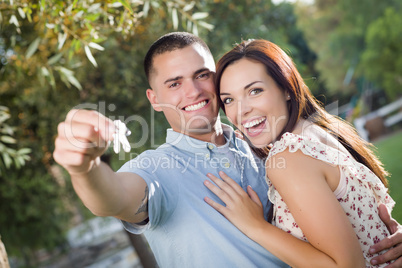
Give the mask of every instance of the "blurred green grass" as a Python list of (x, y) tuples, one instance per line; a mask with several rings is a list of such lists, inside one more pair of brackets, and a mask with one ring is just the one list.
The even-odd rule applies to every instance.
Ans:
[(376, 152), (380, 159), (384, 164), (385, 168), (391, 175), (388, 177), (390, 194), (396, 203), (395, 207), (393, 208), (392, 215), (398, 222), (402, 224), (402, 132), (398, 132), (392, 135), (373, 143), (377, 148)]

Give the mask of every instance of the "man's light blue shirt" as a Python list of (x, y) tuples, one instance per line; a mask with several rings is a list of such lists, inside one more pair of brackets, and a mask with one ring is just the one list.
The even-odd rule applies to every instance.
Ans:
[(231, 127), (223, 125), (223, 130), (227, 141), (225, 145), (218, 147), (214, 144), (194, 139), (169, 129), (167, 133), (166, 143), (155, 150), (147, 150), (134, 159), (124, 164), (118, 172), (130, 172), (138, 174), (146, 181), (149, 189), (149, 200), (148, 204), (149, 222), (145, 225), (139, 225), (123, 222), (126, 229), (135, 234), (144, 233), (160, 267), (289, 267), (262, 247), (247, 237), (218, 212), (204, 202), (203, 198), (207, 196), (223, 204), (216, 196), (203, 185), (207, 172), (219, 177), (218, 172), (222, 170), (243, 187), (244, 191), (249, 184), (257, 192), (264, 206), (264, 212), (267, 216), (270, 205), (267, 196), (268, 187), (265, 180), (262, 161), (254, 158), (247, 144), (243, 141), (236, 138)]

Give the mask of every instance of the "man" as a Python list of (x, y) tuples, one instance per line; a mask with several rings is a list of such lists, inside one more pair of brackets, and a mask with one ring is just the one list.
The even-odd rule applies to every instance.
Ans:
[[(163, 112), (172, 128), (167, 133), (166, 143), (157, 149), (144, 152), (138, 157), (128, 162), (116, 173), (100, 161), (100, 157), (106, 149), (106, 145), (115, 129), (112, 122), (98, 113), (92, 111), (74, 110), (67, 115), (66, 121), (59, 125), (54, 158), (70, 173), (75, 190), (85, 204), (96, 216), (112, 216), (121, 219), (126, 229), (134, 233), (144, 233), (161, 267), (286, 267), (288, 266), (245, 236), (221, 215), (204, 203), (203, 199), (206, 195), (219, 202), (204, 186), (205, 175), (209, 172), (217, 175), (219, 171), (223, 170), (244, 188), (250, 185), (256, 190), (264, 206), (265, 216), (268, 210), (267, 188), (261, 163), (254, 159), (247, 145), (242, 141), (234, 137), (232, 129), (220, 123), (218, 115), (219, 106), (213, 82), (214, 60), (206, 44), (199, 38), (187, 33), (171, 33), (160, 38), (150, 48), (144, 62), (145, 71), (151, 88), (145, 92), (154, 110)], [(85, 148), (80, 148), (71, 143), (71, 139), (87, 144), (96, 144)], [(400, 231), (388, 246), (388, 248), (402, 241), (402, 236)], [(395, 257), (402, 254), (399, 244), (399, 250), (388, 251)], [(389, 219), (393, 228), (398, 228), (398, 224)]]

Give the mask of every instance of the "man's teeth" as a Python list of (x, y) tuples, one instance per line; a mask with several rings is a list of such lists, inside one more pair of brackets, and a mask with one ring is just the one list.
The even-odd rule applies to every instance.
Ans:
[(203, 101), (199, 103), (194, 105), (190, 105), (184, 108), (185, 111), (194, 111), (200, 109), (206, 105), (207, 103), (207, 101)]
[(246, 128), (250, 128), (254, 126), (259, 124), (265, 120), (265, 118), (259, 118), (261, 119), (257, 119), (250, 122), (245, 123), (243, 126)]

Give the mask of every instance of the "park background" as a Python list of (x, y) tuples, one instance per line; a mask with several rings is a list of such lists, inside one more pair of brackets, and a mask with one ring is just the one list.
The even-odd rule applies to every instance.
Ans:
[[(292, 56), (300, 72), (313, 93), (331, 111), (352, 123), (358, 118), (370, 115), (369, 140), (377, 147), (376, 152), (390, 174), (390, 193), (397, 203), (391, 215), (402, 224), (402, 143), (401, 120), (393, 120), (393, 125), (383, 125), (388, 117), (400, 118), (401, 110), (400, 106), (383, 116), (376, 111), (398, 101), (402, 96), (402, 2), (398, 0), (379, 1), (375, 0), (318, 0), (291, 2), (275, 0), (238, 0), (234, 1), (212, 0), (183, 1), (151, 0), (75, 0), (57, 1), (0, 0), (0, 233), (13, 267), (62, 267), (57, 261), (74, 249), (67, 236), (69, 230), (93, 218), (89, 211), (83, 207), (73, 190), (67, 173), (51, 159), (58, 124), (72, 107), (94, 104), (96, 109), (113, 118), (139, 116), (149, 123), (148, 135), (142, 143), (143, 131), (140, 120), (128, 122), (132, 133), (128, 140), (137, 145), (129, 154), (115, 154), (110, 151), (103, 158), (116, 170), (133, 155), (163, 143), (167, 124), (162, 115), (152, 112), (144, 91), (148, 86), (142, 68), (142, 62), (148, 47), (161, 35), (175, 30), (193, 32), (205, 40), (217, 60), (236, 43), (249, 38), (263, 38), (274, 42)], [(82, 267), (90, 265), (83, 260)]]

